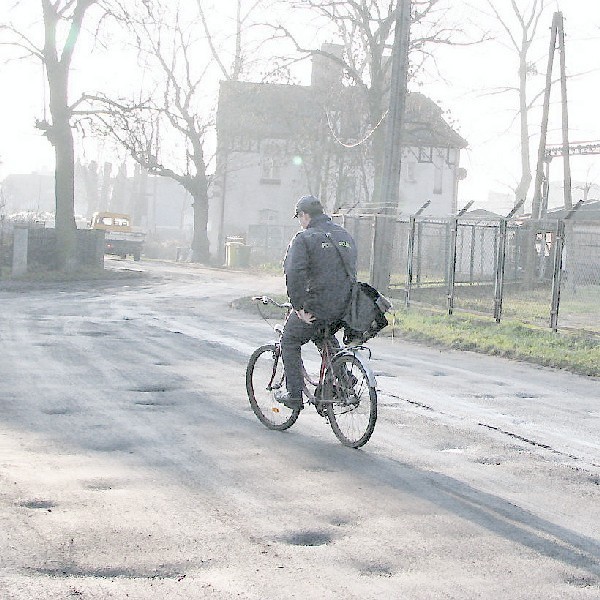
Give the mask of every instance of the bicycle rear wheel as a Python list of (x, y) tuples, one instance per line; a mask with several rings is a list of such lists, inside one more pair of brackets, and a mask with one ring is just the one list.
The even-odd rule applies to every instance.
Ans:
[(369, 377), (364, 367), (354, 355), (340, 355), (333, 360), (330, 368), (326, 374), (324, 396), (326, 400), (327, 414), (332, 430), (341, 443), (352, 448), (358, 448), (364, 445), (370, 438), (374, 430), (377, 417), (377, 395), (375, 386), (370, 383)]
[(246, 387), (250, 404), (256, 416), (267, 428), (275, 430), (284, 430), (292, 426), (298, 418), (300, 410), (291, 410), (274, 399), (274, 391), (284, 388), (285, 384), (282, 358), (279, 349), (272, 343), (261, 347), (254, 351), (249, 360), (246, 371)]

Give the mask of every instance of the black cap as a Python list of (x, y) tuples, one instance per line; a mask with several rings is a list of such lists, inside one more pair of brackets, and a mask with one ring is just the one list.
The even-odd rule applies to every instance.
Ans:
[(297, 217), (299, 212), (307, 213), (311, 215), (319, 214), (323, 212), (323, 207), (318, 198), (312, 195), (305, 195), (298, 200), (296, 204), (294, 218)]

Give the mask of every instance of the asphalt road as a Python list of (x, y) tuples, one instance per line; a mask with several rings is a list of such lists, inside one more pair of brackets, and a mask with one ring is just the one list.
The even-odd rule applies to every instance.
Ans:
[(116, 278), (92, 284), (9, 285), (0, 282), (0, 599), (289, 599), (600, 599), (600, 381), (563, 372), (470, 353), (444, 351), (388, 339), (372, 340), (373, 367), (378, 376), (380, 416), (372, 440), (360, 451), (342, 447), (317, 413), (305, 409), (293, 429), (283, 433), (269, 431), (258, 422), (248, 406), (244, 384), (245, 364), (252, 350), (273, 336), (258, 316), (230, 308), (230, 301), (241, 296), (282, 291), (280, 278), (161, 263), (109, 261)]

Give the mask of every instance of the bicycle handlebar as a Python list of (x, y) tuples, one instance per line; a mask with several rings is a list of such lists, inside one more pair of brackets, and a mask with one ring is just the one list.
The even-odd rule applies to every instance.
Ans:
[(283, 309), (287, 309), (291, 310), (292, 306), (290, 302), (280, 303), (271, 298), (267, 296), (256, 296), (251, 299), (255, 301), (259, 301), (265, 305), (272, 304), (278, 307)]

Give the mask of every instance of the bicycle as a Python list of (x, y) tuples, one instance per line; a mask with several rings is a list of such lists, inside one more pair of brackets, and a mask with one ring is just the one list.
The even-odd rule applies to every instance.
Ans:
[[(309, 404), (314, 406), (318, 414), (326, 419), (340, 443), (357, 449), (367, 443), (373, 433), (377, 417), (377, 397), (375, 376), (359, 352), (366, 351), (371, 358), (370, 349), (362, 345), (337, 347), (331, 341), (332, 333), (325, 327), (320, 353), (321, 359), (318, 381), (313, 381), (303, 366), (304, 384), (304, 393)], [(274, 391), (285, 388), (285, 382), (280, 343), (283, 331), (283, 324), (276, 324), (273, 328), (278, 337), (275, 341), (261, 346), (252, 353), (246, 369), (246, 386), (250, 404), (259, 421), (268, 428), (281, 431), (290, 428), (298, 418), (301, 409), (289, 409), (274, 398)], [(258, 302), (259, 312), (265, 321), (269, 322), (260, 309), (260, 305), (273, 305), (286, 311), (286, 320), (292, 310), (291, 303), (280, 303), (266, 296), (252, 298)]]

